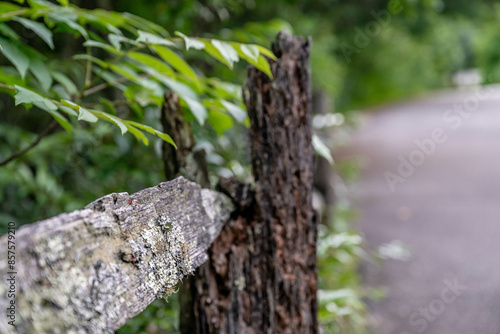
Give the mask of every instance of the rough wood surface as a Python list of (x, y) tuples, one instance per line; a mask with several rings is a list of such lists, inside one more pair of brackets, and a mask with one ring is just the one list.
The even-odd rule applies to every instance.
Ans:
[[(205, 189), (194, 183), (181, 177), (130, 195), (126, 193), (111, 194), (101, 198), (88, 205), (84, 209), (61, 215), (20, 228), (16, 233), (16, 315), (17, 333), (111, 333), (141, 311), (154, 300), (172, 292), (176, 284), (207, 259), (206, 250), (217, 236), (232, 211), (231, 201), (225, 195)], [(5, 277), (0, 282), (1, 333), (13, 332), (5, 317), (7, 283)], [(3, 274), (8, 273), (6, 251), (1, 251), (0, 256), (0, 269)], [(0, 240), (0, 249), (7, 250), (7, 239), (4, 235)]]
[(266, 75), (251, 67), (244, 95), (251, 123), (250, 137), (253, 171), (255, 179), (255, 192), (249, 187), (235, 181), (220, 185), (238, 206), (231, 219), (209, 250), (209, 260), (200, 267), (195, 285), (192, 289), (194, 296), (193, 312), (196, 318), (197, 333), (317, 333), (317, 287), (316, 252), (317, 224), (312, 207), (313, 151), (311, 140), (311, 101), (309, 64), (310, 42), (281, 32), (272, 48), (279, 60), (271, 65), (275, 80), (271, 81)]
[(179, 176), (183, 176), (188, 179), (199, 184), (203, 187), (210, 187), (207, 165), (204, 150), (193, 150), (196, 143), (192, 132), (192, 128), (190, 123), (184, 116), (182, 108), (180, 104), (178, 95), (176, 93), (166, 92), (163, 105), (161, 112), (161, 120), (164, 132), (169, 134), (177, 145), (177, 149), (168, 143), (164, 142), (162, 147), (165, 177), (166, 176), (167, 181)]

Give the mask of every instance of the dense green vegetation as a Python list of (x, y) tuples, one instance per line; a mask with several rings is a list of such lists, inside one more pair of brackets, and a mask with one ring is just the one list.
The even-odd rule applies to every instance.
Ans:
[[(493, 1), (422, 0), (330, 1), (283, 0), (263, 2), (251, 0), (123, 1), (71, 1), (19, 0), (0, 3), (0, 162), (23, 150), (43, 135), (39, 145), (0, 167), (0, 227), (2, 234), (9, 220), (21, 225), (80, 208), (98, 197), (111, 192), (133, 192), (162, 182), (161, 142), (171, 140), (159, 127), (159, 110), (164, 92), (170, 90), (179, 94), (199, 145), (207, 152), (213, 184), (221, 176), (234, 175), (251, 182), (245, 135), (247, 119), (241, 100), (240, 87), (245, 79), (245, 68), (249, 62), (269, 74), (266, 57), (273, 57), (266, 49), (281, 29), (313, 37), (312, 69), (314, 91), (325, 93), (334, 101), (332, 109), (321, 112), (342, 112), (350, 124), (353, 109), (416, 95), (429, 90), (450, 86), (453, 72), (479, 67), (487, 83), (500, 81), (500, 38), (498, 33), (500, 6)], [(362, 252), (361, 240), (348, 224), (354, 215), (345, 198), (338, 200), (334, 221), (321, 226), (319, 245), (321, 300), (320, 320), (326, 333), (362, 333), (366, 312), (362, 300), (369, 294), (361, 289), (356, 270)], [(158, 301), (121, 331), (122, 333), (176, 331), (176, 301), (174, 295), (168, 304)], [(338, 166), (339, 173), (348, 178), (356, 167)]]

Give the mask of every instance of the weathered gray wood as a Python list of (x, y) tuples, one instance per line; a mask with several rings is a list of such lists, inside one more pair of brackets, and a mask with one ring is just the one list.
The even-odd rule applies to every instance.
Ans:
[[(122, 326), (128, 319), (138, 314), (153, 301), (172, 292), (176, 284), (207, 259), (206, 250), (217, 236), (232, 211), (232, 204), (226, 195), (211, 191), (181, 177), (130, 195), (126, 193), (112, 194), (103, 197), (88, 205), (84, 209), (61, 215), (20, 228), (16, 233), (16, 330), (20, 333), (110, 333)], [(4, 276), (0, 282), (0, 333), (15, 332), (5, 319), (5, 311), (9, 302), (6, 298), (7, 282)], [(0, 237), (0, 269), (3, 275), (9, 271), (7, 264), (7, 236)]]

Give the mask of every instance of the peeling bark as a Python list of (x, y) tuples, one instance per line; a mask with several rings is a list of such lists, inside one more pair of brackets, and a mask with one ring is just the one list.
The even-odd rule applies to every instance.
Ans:
[[(212, 191), (180, 177), (172, 181), (130, 195), (126, 193), (111, 194), (94, 201), (83, 209), (21, 227), (16, 233), (16, 329), (18, 333), (112, 333), (129, 319), (138, 314), (157, 298), (167, 295), (173, 291), (175, 285), (207, 259), (206, 250), (217, 236), (233, 209), (231, 202), (225, 195)], [(0, 333), (11, 333), (13, 329), (6, 321), (5, 310), (9, 302), (6, 298), (7, 286), (6, 278), (0, 281), (0, 309), (4, 310), (0, 316)], [(7, 252), (0, 252), (0, 271), (5, 274), (10, 271), (7, 267)], [(0, 249), (7, 250), (7, 237), (0, 237)]]
[(235, 181), (221, 184), (222, 190), (231, 197), (238, 207), (209, 250), (209, 260), (199, 268), (195, 286), (192, 288), (194, 304), (192, 310), (196, 318), (196, 333), (317, 333), (317, 287), (316, 254), (317, 225), (312, 206), (313, 163), (313, 150), (311, 142), (311, 101), (309, 64), (310, 42), (280, 32), (273, 49), (279, 61), (271, 63), (274, 80), (254, 68), (250, 68), (244, 95), (251, 123), (250, 134), (255, 191)]

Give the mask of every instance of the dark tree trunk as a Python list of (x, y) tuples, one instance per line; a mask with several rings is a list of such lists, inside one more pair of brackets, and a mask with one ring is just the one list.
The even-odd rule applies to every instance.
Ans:
[(310, 42), (280, 32), (273, 49), (279, 61), (272, 63), (273, 81), (255, 68), (249, 68), (249, 78), (244, 91), (244, 95), (251, 122), (250, 137), (253, 171), (255, 179), (255, 190), (231, 180), (225, 180), (221, 185), (222, 190), (232, 198), (237, 207), (230, 221), (223, 229), (209, 251), (209, 260), (201, 266), (192, 289), (194, 321), (197, 333), (317, 333), (317, 299), (316, 247), (317, 227), (311, 201), (313, 177), (313, 153), (310, 122), (311, 104), (309, 62)]
[(177, 94), (169, 92), (165, 94), (165, 98), (161, 112), (161, 121), (163, 126), (164, 132), (169, 134), (177, 145), (177, 149), (168, 143), (164, 142), (162, 147), (165, 176), (167, 180), (171, 180), (179, 176), (183, 176), (188, 179), (199, 184), (203, 187), (208, 187), (209, 183), (207, 167), (204, 150), (193, 151), (195, 143), (190, 123), (185, 118)]

